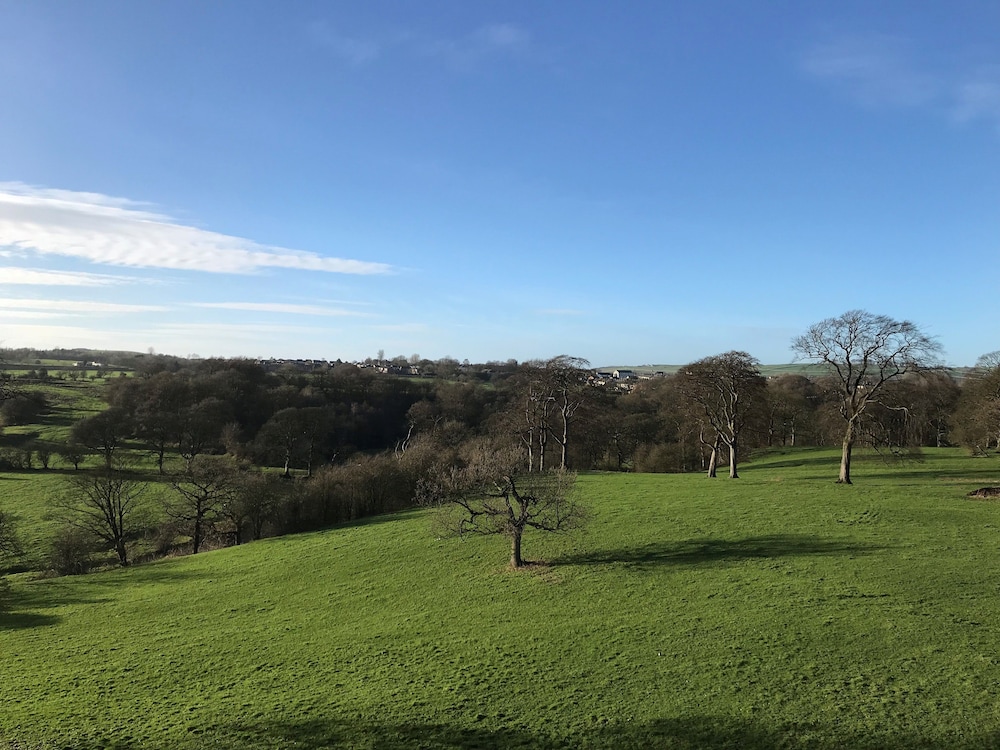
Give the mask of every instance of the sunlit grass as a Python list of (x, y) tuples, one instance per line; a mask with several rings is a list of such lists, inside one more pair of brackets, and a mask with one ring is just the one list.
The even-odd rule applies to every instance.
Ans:
[(28, 746), (75, 747), (648, 748), (829, 748), (990, 747), (1000, 745), (1000, 597), (1000, 506), (966, 498), (967, 491), (1000, 482), (1000, 461), (929, 450), (923, 463), (888, 465), (873, 456), (857, 461), (854, 487), (836, 486), (836, 454), (828, 450), (778, 453), (744, 466), (739, 481), (690, 475), (585, 475), (577, 487), (593, 514), (587, 530), (572, 536), (527, 535), (524, 555), (542, 563), (524, 572), (509, 572), (503, 539), (437, 539), (425, 512), (412, 512), (324, 532), (278, 539), (99, 575), (16, 583), (14, 610), (0, 619), (0, 738)]

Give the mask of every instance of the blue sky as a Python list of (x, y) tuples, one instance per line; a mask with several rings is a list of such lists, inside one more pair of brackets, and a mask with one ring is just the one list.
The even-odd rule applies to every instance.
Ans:
[(463, 2), (268, 2), (0, 0), (0, 346), (113, 348), (187, 355), (359, 358), (386, 355), (524, 360), (570, 353), (597, 364), (679, 364), (732, 349), (746, 350), (766, 364), (790, 361), (789, 340), (813, 323), (855, 308), (915, 321), (941, 342), (950, 364), (965, 365), (1000, 346), (994, 322), (1000, 259), (1000, 5), (994, 2)]

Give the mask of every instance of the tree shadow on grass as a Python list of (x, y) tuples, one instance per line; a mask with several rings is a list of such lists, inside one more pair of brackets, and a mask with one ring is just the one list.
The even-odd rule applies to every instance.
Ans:
[(632, 567), (645, 567), (665, 565), (703, 565), (739, 561), (758, 558), (762, 559), (810, 555), (852, 555), (872, 553), (885, 548), (844, 541), (833, 540), (807, 535), (769, 535), (734, 540), (714, 539), (697, 539), (649, 544), (640, 547), (610, 550), (602, 550), (562, 556), (552, 560), (552, 564), (575, 565), (600, 564), (621, 564)]
[(481, 729), (441, 724), (419, 724), (377, 725), (360, 722), (317, 719), (300, 721), (280, 721), (248, 728), (235, 726), (232, 739), (207, 738), (214, 747), (300, 748), (315, 750), (326, 748), (376, 748), (380, 750), (420, 749), (425, 750), (497, 750), (538, 748), (567, 750), (578, 746), (569, 742), (557, 742), (527, 730), (502, 728), (498, 729)]
[(49, 581), (28, 584), (15, 587), (8, 594), (4, 611), (0, 611), (0, 630), (10, 630), (31, 628), (55, 624), (62, 618), (44, 611), (71, 604), (93, 604), (107, 602), (106, 598), (99, 597), (80, 591), (78, 587), (67, 586), (61, 582)]
[(21, 630), (53, 625), (59, 622), (60, 618), (54, 615), (31, 612), (6, 611), (0, 610), (0, 631), (9, 630)]
[(800, 455), (788, 455), (779, 460), (773, 460), (774, 457), (765, 454), (760, 456), (751, 458), (740, 465), (740, 472), (809, 466), (819, 466), (823, 465), (832, 467), (835, 472), (839, 464), (839, 456), (824, 455), (820, 456)]
[[(6, 609), (0, 612), (0, 630), (16, 630), (56, 624), (61, 621), (61, 617), (45, 611), (68, 605), (106, 604), (114, 599), (113, 595), (116, 590), (134, 583), (100, 578), (101, 573), (93, 573), (85, 576), (71, 576), (32, 582), (12, 587), (6, 599)], [(190, 573), (168, 570), (152, 571), (142, 577), (142, 583), (158, 582), (187, 579), (193, 577)], [(110, 594), (106, 597), (100, 593), (106, 589)], [(147, 573), (145, 567), (140, 573)]]
[(849, 728), (804, 721), (770, 726), (752, 719), (718, 716), (697, 715), (660, 719), (645, 723), (606, 724), (561, 735), (514, 727), (474, 728), (444, 724), (418, 723), (383, 725), (335, 720), (278, 721), (255, 727), (228, 727), (226, 737), (206, 736), (214, 747), (301, 748), (316, 750), (323, 748), (374, 748), (385, 750), (502, 750), (508, 749), (567, 750), (574, 748), (593, 750), (642, 750), (661, 748), (673, 750), (771, 750), (775, 748), (808, 748), (812, 750), (840, 750), (847, 747), (856, 750), (951, 750), (1000, 747), (1000, 733), (967, 733), (945, 738), (924, 737), (911, 733), (854, 731)]

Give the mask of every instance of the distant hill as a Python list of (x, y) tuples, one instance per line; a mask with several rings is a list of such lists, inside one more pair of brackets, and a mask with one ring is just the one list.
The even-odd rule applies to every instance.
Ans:
[[(760, 373), (767, 377), (772, 377), (790, 374), (803, 375), (811, 378), (820, 377), (828, 372), (822, 364), (799, 362), (795, 363), (760, 365)], [(676, 373), (683, 365), (646, 364), (642, 365), (622, 365), (602, 366), (593, 368), (600, 371), (612, 372), (616, 370), (630, 370), (639, 375), (652, 375), (658, 372), (669, 374)], [(946, 367), (945, 370), (956, 380), (960, 382), (967, 376), (971, 368), (967, 367)]]
[[(825, 371), (823, 366), (812, 363), (787, 363), (789, 364), (760, 365), (760, 372), (767, 377), (786, 374), (799, 374), (814, 377), (822, 375)], [(595, 368), (600, 371), (631, 370), (640, 375), (650, 375), (660, 372), (668, 374), (676, 373), (683, 365), (649, 364), (642, 365), (623, 365), (603, 366)]]

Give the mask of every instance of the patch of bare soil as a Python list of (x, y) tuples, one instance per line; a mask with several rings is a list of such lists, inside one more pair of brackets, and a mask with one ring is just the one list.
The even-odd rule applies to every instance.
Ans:
[(969, 497), (981, 499), (996, 498), (1000, 498), (1000, 487), (984, 487), (968, 493)]

